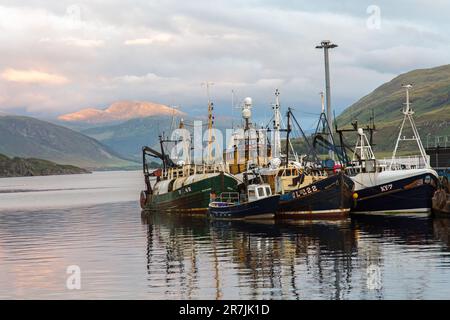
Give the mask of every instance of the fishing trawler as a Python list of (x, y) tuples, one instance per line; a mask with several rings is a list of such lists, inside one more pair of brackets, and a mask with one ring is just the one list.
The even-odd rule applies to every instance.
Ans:
[(230, 172), (242, 183), (238, 186), (239, 192), (223, 192), (211, 201), (208, 211), (211, 218), (216, 219), (252, 219), (273, 218), (278, 207), (279, 195), (273, 195), (270, 186), (262, 180), (259, 170), (260, 167), (267, 163), (269, 153), (265, 152), (265, 136), (264, 132), (259, 131), (251, 121), (252, 109), (252, 100), (249, 96), (242, 101), (241, 110), (243, 124), (242, 128), (235, 128), (231, 136), (230, 145), (224, 152), (223, 156)]
[[(354, 151), (352, 160), (346, 171), (351, 177), (355, 184), (354, 203), (351, 213), (358, 214), (386, 214), (427, 215), (431, 213), (433, 195), (438, 185), (438, 175), (430, 166), (428, 157), (423, 146), (413, 118), (414, 113), (410, 107), (409, 94), (410, 85), (406, 85), (406, 103), (402, 112), (404, 116), (391, 160), (377, 160), (372, 150), (371, 144), (362, 128), (357, 128), (358, 138)], [(416, 141), (421, 156), (405, 157), (395, 157), (401, 141)], [(413, 133), (413, 138), (405, 138), (402, 133), (407, 120), (411, 126)]]
[[(276, 102), (274, 106), (273, 139), (274, 143), (272, 147), (274, 156), (267, 167), (261, 169), (261, 174), (265, 182), (269, 184), (276, 194), (280, 194), (280, 202), (276, 217), (315, 218), (327, 218), (344, 217), (349, 214), (352, 202), (353, 181), (342, 172), (329, 172), (324, 169), (319, 158), (289, 107), (287, 114), (287, 129), (281, 129), (281, 116), (278, 89), (276, 94)], [(291, 118), (309, 148), (308, 155), (299, 158), (292, 145), (290, 135), (292, 129)], [(285, 150), (282, 155), (280, 131), (286, 131)], [(322, 97), (322, 113), (321, 117), (325, 117), (323, 101)], [(293, 160), (290, 160), (290, 153), (293, 153)]]
[[(242, 182), (228, 172), (227, 166), (222, 161), (217, 161), (212, 156), (212, 141), (213, 118), (212, 113), (213, 105), (208, 97), (208, 143), (206, 160), (202, 158), (202, 162), (198, 164), (191, 160), (190, 135), (184, 135), (181, 140), (171, 139), (166, 139), (160, 136), (160, 151), (145, 146), (142, 150), (143, 171), (146, 189), (141, 192), (140, 202), (142, 210), (173, 213), (194, 214), (206, 214), (211, 194), (218, 194), (224, 192), (236, 192), (238, 184)], [(179, 159), (175, 164), (166, 149), (166, 143), (180, 143), (185, 159)], [(161, 159), (162, 163), (162, 169), (150, 171), (147, 162), (148, 157)], [(183, 121), (179, 127), (183, 129)]]
[(223, 157), (230, 173), (236, 176), (239, 180), (244, 181), (244, 173), (250, 180), (256, 177), (251, 176), (253, 173), (252, 166), (263, 167), (267, 166), (272, 157), (270, 145), (267, 142), (267, 130), (259, 128), (251, 121), (252, 109), (252, 100), (250, 97), (246, 97), (240, 105), (243, 124), (234, 128), (229, 140), (228, 146), (224, 151)]

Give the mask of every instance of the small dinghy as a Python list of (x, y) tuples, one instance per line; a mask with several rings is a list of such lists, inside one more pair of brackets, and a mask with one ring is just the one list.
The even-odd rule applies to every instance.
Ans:
[(277, 211), (280, 195), (272, 195), (271, 189), (269, 184), (251, 184), (247, 186), (247, 194), (240, 194), (236, 192), (225, 192), (221, 194), (209, 204), (208, 212), (210, 217), (216, 219), (258, 219), (273, 218), (276, 211)]

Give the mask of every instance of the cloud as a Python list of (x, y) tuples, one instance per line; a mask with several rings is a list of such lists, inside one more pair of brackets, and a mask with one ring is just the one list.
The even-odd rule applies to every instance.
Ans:
[(134, 84), (139, 83), (145, 83), (161, 81), (166, 81), (177, 80), (175, 79), (161, 77), (153, 73), (148, 73), (146, 74), (141, 76), (133, 75), (127, 75), (116, 77), (112, 80), (115, 82), (120, 83)]
[(165, 43), (169, 42), (174, 38), (170, 35), (166, 34), (160, 34), (155, 36), (146, 38), (142, 38), (127, 40), (124, 41), (124, 44), (128, 46), (139, 45), (148, 45), (156, 43)]
[(4, 80), (12, 82), (26, 83), (37, 84), (43, 84), (58, 85), (65, 84), (69, 81), (67, 78), (61, 75), (55, 74), (34, 70), (20, 70), (9, 68), (2, 72), (1, 76)]
[[(378, 1), (381, 11), (381, 29), (369, 30), (366, 25), (368, 15), (366, 10), (371, 1), (346, 0), (341, 2), (326, 0), (316, 3), (304, 0), (290, 1), (256, 0), (249, 2), (231, 0), (178, 2), (174, 0), (160, 1), (110, 0), (108, 5), (99, 0), (78, 0), (75, 6), (72, 1), (18, 0), (3, 0), (0, 6), (0, 51), (2, 55), (0, 70), (15, 68), (12, 76), (4, 72), (0, 78), (0, 108), (23, 108), (46, 115), (68, 113), (88, 106), (103, 107), (120, 100), (152, 101), (168, 105), (180, 105), (183, 110), (204, 110), (206, 94), (200, 83), (209, 80), (216, 84), (210, 89), (217, 113), (228, 114), (232, 89), (236, 94), (236, 101), (247, 96), (252, 96), (255, 106), (255, 115), (263, 116), (270, 112), (276, 86), (280, 90), (282, 103), (306, 112), (320, 110), (319, 92), (324, 90), (323, 52), (314, 48), (322, 39), (330, 39), (340, 46), (330, 52), (332, 91), (332, 101), (338, 112), (397, 74), (417, 68), (429, 67), (450, 62), (449, 20), (445, 14), (450, 10), (450, 3), (443, 1), (431, 4), (425, 1)], [(21, 79), (27, 83), (66, 84), (55, 89), (51, 86), (26, 86), (10, 79)]]
[(265, 78), (257, 80), (256, 85), (259, 85), (265, 87), (275, 88), (279, 86), (283, 85), (284, 81), (283, 79), (266, 79)]
[(39, 42), (44, 43), (59, 43), (64, 44), (69, 46), (73, 46), (89, 48), (95, 48), (100, 47), (104, 45), (104, 41), (102, 40), (89, 39), (85, 39), (70, 37), (66, 37), (68, 38), (53, 39), (47, 38), (43, 38), (39, 40)]

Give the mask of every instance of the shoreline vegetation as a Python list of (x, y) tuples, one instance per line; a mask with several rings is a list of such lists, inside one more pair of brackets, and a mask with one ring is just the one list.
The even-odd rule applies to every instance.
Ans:
[(91, 171), (71, 165), (58, 164), (51, 161), (34, 158), (24, 158), (16, 157), (10, 158), (6, 155), (0, 154), (0, 178), (9, 177), (43, 176), (52, 175), (81, 174), (86, 174), (91, 173)]

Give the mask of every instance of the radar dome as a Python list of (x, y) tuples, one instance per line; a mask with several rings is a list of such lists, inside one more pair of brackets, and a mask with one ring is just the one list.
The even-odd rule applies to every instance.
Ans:
[(251, 116), (251, 110), (247, 108), (244, 108), (242, 111), (242, 115), (244, 119), (249, 119)]

